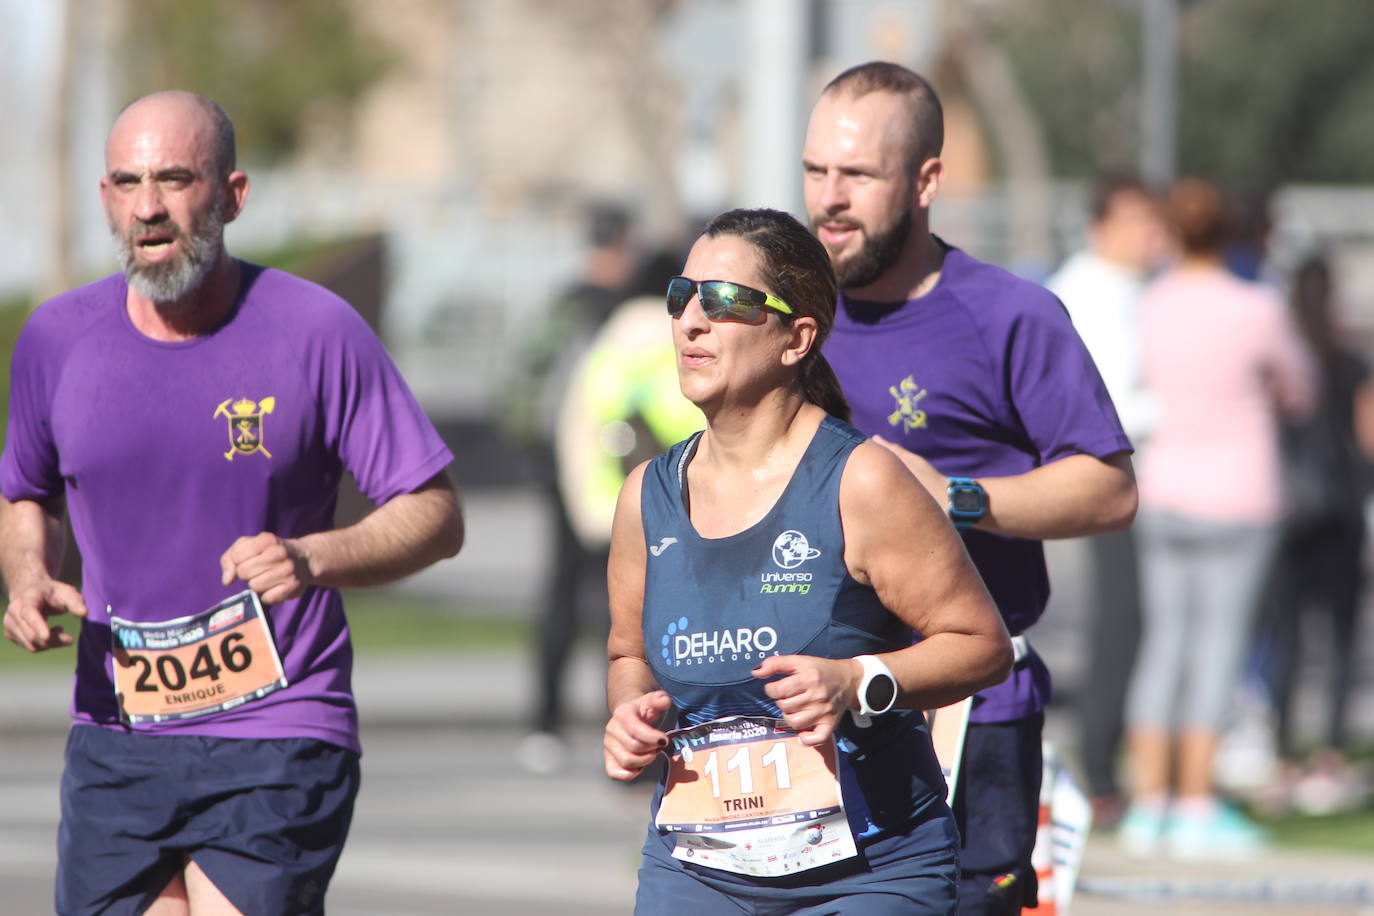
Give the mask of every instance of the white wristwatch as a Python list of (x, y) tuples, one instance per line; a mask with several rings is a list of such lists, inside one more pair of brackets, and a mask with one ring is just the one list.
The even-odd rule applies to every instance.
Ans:
[(854, 658), (862, 665), (863, 675), (858, 690), (859, 714), (865, 717), (883, 714), (891, 710), (897, 697), (897, 682), (888, 668), (883, 662), (873, 655), (862, 655)]

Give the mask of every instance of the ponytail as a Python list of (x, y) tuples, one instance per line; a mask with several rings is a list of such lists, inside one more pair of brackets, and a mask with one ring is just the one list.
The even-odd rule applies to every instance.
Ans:
[(835, 372), (823, 355), (818, 350), (814, 350), (803, 359), (801, 367), (801, 384), (806, 400), (820, 407), (829, 414), (845, 422), (850, 420), (850, 408)]

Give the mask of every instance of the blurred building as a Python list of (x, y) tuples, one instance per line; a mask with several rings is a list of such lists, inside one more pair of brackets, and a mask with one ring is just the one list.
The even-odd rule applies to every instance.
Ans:
[[(289, 163), (264, 170), (244, 154), (254, 185), (245, 215), (228, 231), (235, 251), (255, 254), (304, 238), (381, 235), (386, 253), (384, 328), (390, 345), (427, 406), (441, 418), (483, 415), (511, 343), (581, 263), (581, 208), (590, 199), (616, 200), (637, 212), (645, 247), (680, 238), (684, 226), (732, 206), (775, 206), (801, 214), (799, 155), (809, 108), (823, 83), (845, 66), (876, 57), (902, 61), (932, 76), (946, 105), (948, 179), (934, 216), (941, 235), (985, 258), (1032, 276), (1044, 276), (1081, 237), (1081, 189), (1052, 181), (1038, 126), (1009, 63), (979, 25), (1006, 0), (580, 0), (388, 0), (337, 0), (394, 52), (395, 64), (345, 113), (325, 106), (302, 111), (305, 141)], [(121, 62), (129, 52), (121, 30), (132, 0), (0, 0), (7, 27), (0, 36), (0, 97), (4, 98), (6, 131), (0, 158), (0, 292), (51, 288), (104, 272), (113, 266), (96, 191), (105, 131), (121, 104)], [(1285, 188), (1276, 199), (1277, 238), (1338, 239), (1374, 249), (1374, 207), (1350, 190)], [(1359, 270), (1341, 267), (1347, 290), (1374, 289)], [(1374, 319), (1373, 301), (1357, 308)]]

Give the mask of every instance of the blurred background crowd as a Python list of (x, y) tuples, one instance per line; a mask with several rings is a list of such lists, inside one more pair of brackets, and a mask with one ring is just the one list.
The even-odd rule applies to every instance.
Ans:
[[(1133, 531), (1077, 543), (1082, 657), (1059, 711), (1075, 721), (1074, 761), (1101, 824), (1145, 845), (1170, 793), (1237, 792), (1255, 814), (1369, 810), (1373, 738), (1350, 703), (1373, 679), (1364, 580), (1374, 426), (1374, 156), (1374, 9), (1364, 0), (842, 0), (247, 0), (189, 3), (166, 0), (0, 0), (4, 139), (0, 144), (0, 358), (37, 301), (114, 269), (96, 189), (106, 129), (125, 102), (155, 88), (189, 88), (222, 102), (238, 127), (240, 160), (254, 181), (249, 208), (228, 232), (234, 254), (296, 271), (343, 293), (378, 329), (427, 410), (451, 440), (465, 492), (537, 492), (545, 561), (506, 576), (479, 603), (528, 620), (537, 696), (520, 762), (540, 772), (564, 753), (561, 687), (571, 645), (603, 636), (606, 514), (624, 467), (693, 430), (696, 420), (672, 394), (671, 357), (643, 323), (662, 320), (659, 296), (703, 218), (731, 206), (770, 206), (802, 213), (800, 151), (807, 113), (822, 84), (845, 66), (876, 57), (902, 62), (930, 77), (946, 107), (946, 184), (935, 210), (945, 240), (1052, 288), (1063, 300), (1098, 363), (1136, 448), (1142, 512)], [(1258, 848), (1264, 836), (1241, 818), (1198, 844)], [(475, 599), (459, 579), (430, 579), (433, 598), (458, 613)], [(1318, 705), (1294, 704), (1306, 684)], [(470, 528), (479, 559), (484, 532)]]

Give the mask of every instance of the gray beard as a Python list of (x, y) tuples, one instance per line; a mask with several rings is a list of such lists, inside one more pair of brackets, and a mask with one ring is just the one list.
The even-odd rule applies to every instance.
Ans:
[(153, 303), (162, 304), (176, 302), (200, 286), (215, 263), (222, 248), (222, 233), (224, 224), (217, 207), (188, 236), (177, 226), (171, 227), (175, 240), (183, 244), (183, 252), (177, 258), (161, 263), (139, 265), (135, 258), (135, 232), (150, 225), (134, 225), (124, 234), (111, 226), (111, 231), (123, 272), (130, 286)]
[(833, 260), (838, 288), (843, 290), (867, 287), (878, 280), (896, 264), (911, 232), (913, 221), (911, 213), (908, 209), (892, 227), (885, 232), (868, 237), (863, 246), (851, 257), (842, 262)]

